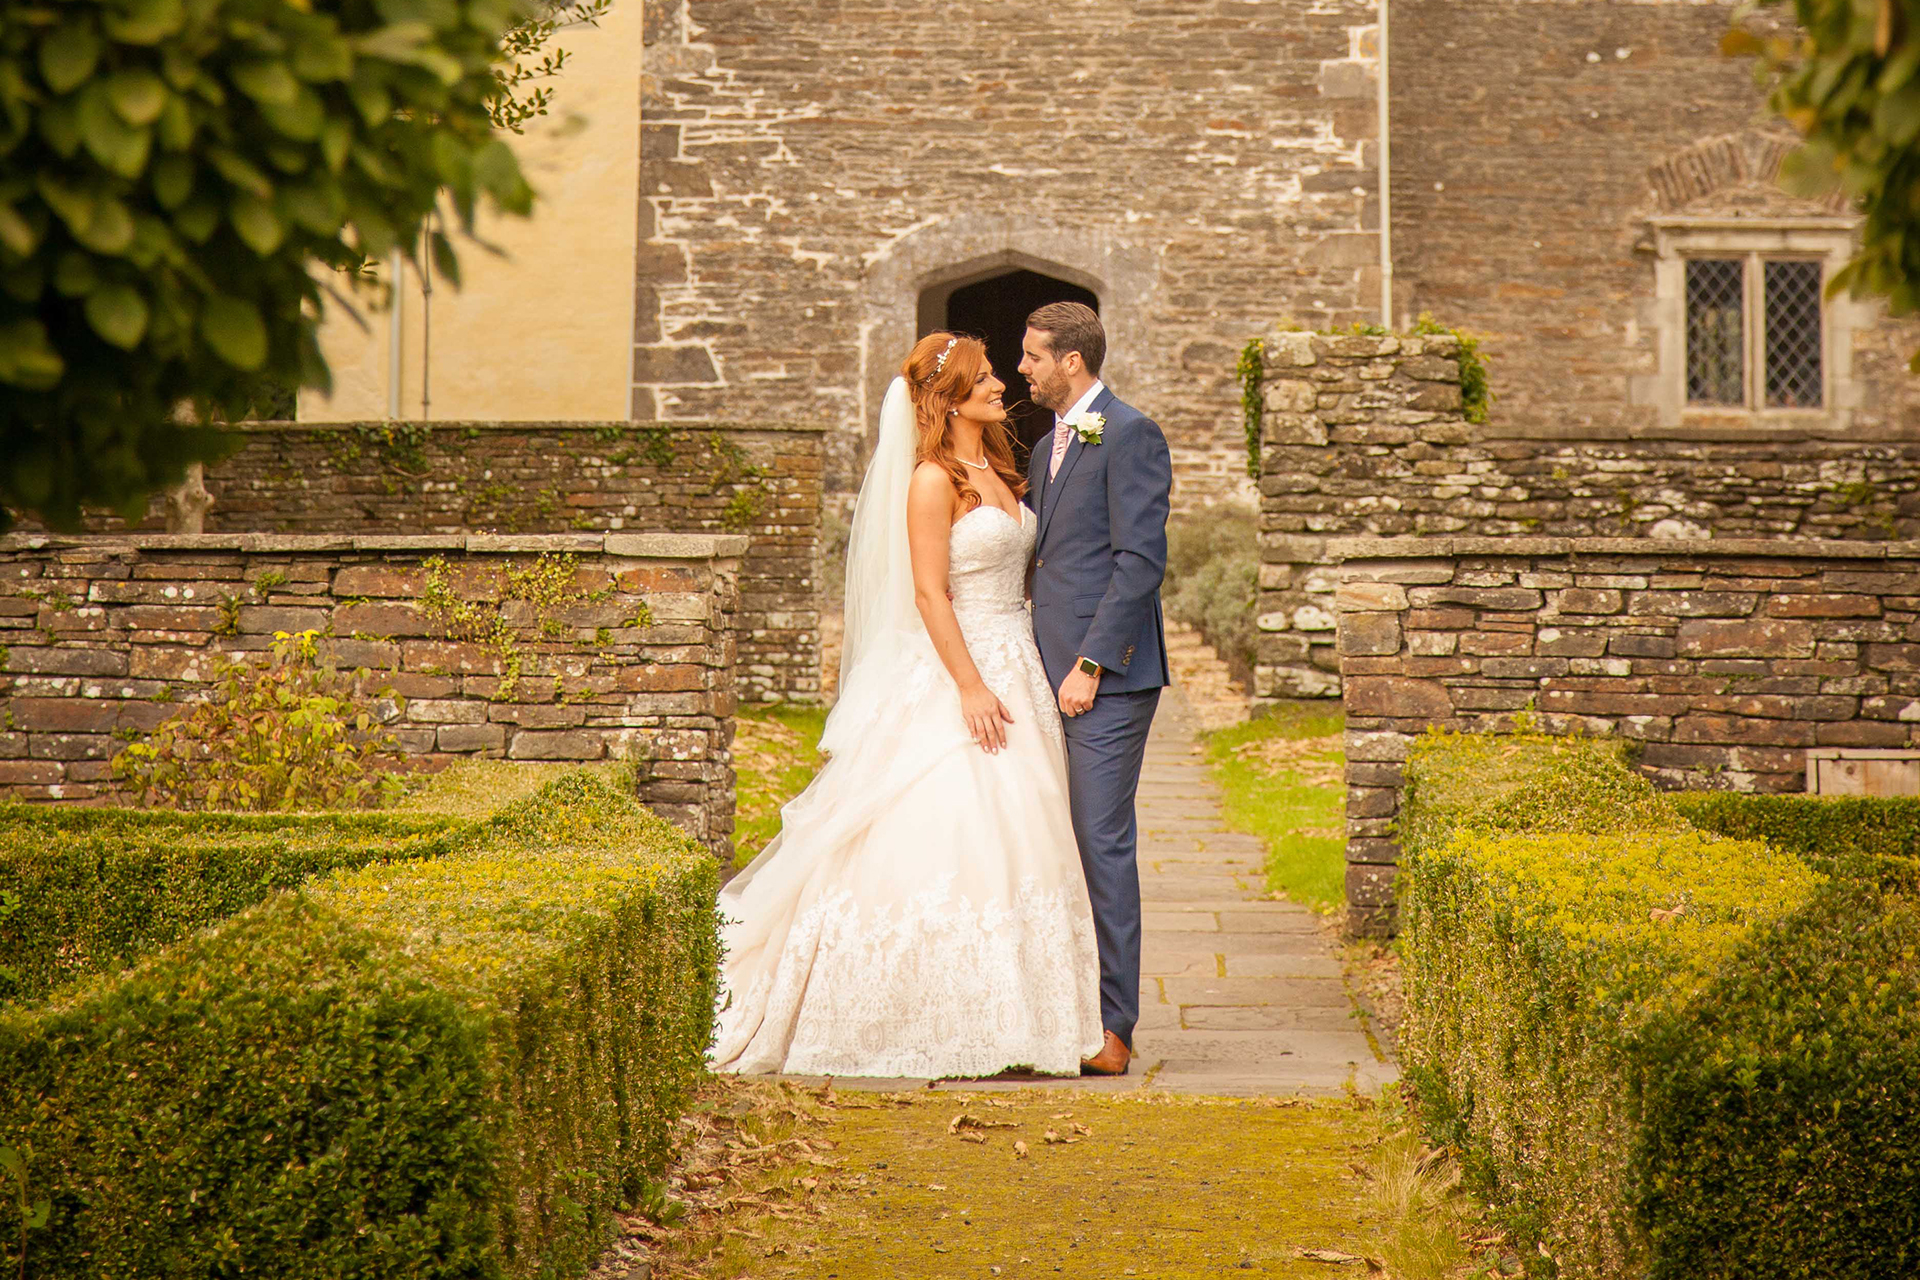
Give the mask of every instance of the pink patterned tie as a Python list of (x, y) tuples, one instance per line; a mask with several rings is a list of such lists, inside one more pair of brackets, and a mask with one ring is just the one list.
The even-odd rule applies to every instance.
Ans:
[(1050, 479), (1056, 478), (1071, 437), (1071, 431), (1065, 421), (1057, 421), (1054, 435), (1049, 474)]

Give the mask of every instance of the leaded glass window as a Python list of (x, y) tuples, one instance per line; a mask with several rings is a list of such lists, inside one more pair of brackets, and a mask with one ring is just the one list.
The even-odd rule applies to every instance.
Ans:
[(1818, 408), (1822, 405), (1821, 263), (1807, 260), (1769, 260), (1764, 265), (1766, 354), (1766, 402), (1769, 407)]
[(1745, 403), (1744, 262), (1737, 259), (1694, 259), (1687, 261), (1687, 362), (1688, 400), (1693, 403), (1739, 405)]
[(1686, 260), (1686, 400), (1691, 405), (1704, 407), (1821, 410), (1826, 402), (1821, 260), (1810, 258), (1773, 258), (1751, 253), (1738, 256), (1700, 256)]

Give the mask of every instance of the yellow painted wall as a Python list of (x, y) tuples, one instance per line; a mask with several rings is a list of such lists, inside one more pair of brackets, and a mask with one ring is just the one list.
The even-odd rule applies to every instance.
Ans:
[[(412, 267), (405, 267), (399, 321), (402, 341), (401, 418), (411, 420), (624, 420), (629, 416), (638, 186), (642, 0), (615, 0), (597, 25), (564, 29), (551, 44), (571, 51), (569, 63), (550, 84), (555, 97), (549, 114), (526, 124), (526, 135), (511, 140), (539, 200), (531, 220), (478, 214), (476, 234), (504, 250), (502, 257), (455, 235), (465, 283), (459, 291), (436, 278), (423, 325), (421, 282)], [(389, 415), (389, 369), (393, 316), (358, 304), (366, 330), (330, 302), (320, 337), (336, 383), (331, 398), (303, 390), (297, 412), (302, 421), (376, 420)], [(423, 363), (431, 406), (422, 413)]]

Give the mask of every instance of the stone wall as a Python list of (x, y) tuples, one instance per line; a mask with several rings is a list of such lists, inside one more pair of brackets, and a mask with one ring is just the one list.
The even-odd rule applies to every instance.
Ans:
[(1280, 314), (1317, 326), (1371, 318), (1378, 294), (1372, 144), (1375, 129), (1373, 0), (1091, 1), (1061, 6), (998, 0), (864, 4), (841, 0), (663, 0), (647, 5), (634, 417), (831, 421), (830, 487), (850, 492), (886, 386), (916, 336), (921, 292), (1027, 267), (1096, 291), (1112, 335), (1111, 384), (1165, 427), (1174, 456), (1179, 504), (1246, 492), (1233, 368), (1238, 346)]
[[(1262, 566), (1257, 611), (1259, 635), (1255, 693), (1261, 698), (1334, 696), (1340, 687), (1331, 598), (1336, 578), (1327, 544), (1336, 537), (1462, 534), (1495, 537), (1765, 538), (1878, 540), (1920, 537), (1920, 442), (1734, 438), (1577, 440), (1504, 438), (1462, 416), (1457, 344), (1451, 336), (1360, 336), (1280, 332), (1266, 337), (1265, 426), (1261, 487)], [(1494, 390), (1503, 398), (1509, 381), (1495, 363)], [(1502, 398), (1492, 405), (1493, 425), (1509, 412)]]
[[(528, 536), (96, 535), (65, 537), (14, 534), (0, 540), (0, 794), (24, 800), (108, 800), (115, 794), (109, 761), (122, 740), (147, 731), (207, 689), (222, 656), (264, 651), (276, 631), (322, 630), (337, 663), (370, 669), (379, 686), (391, 690), (387, 726), (413, 761), (430, 770), (462, 756), (575, 762), (627, 757), (636, 764), (640, 798), (723, 854), (729, 848), (733, 819), (731, 748), (739, 569), (748, 540), (738, 536), (633, 534)], [(512, 628), (508, 642), (485, 638), (421, 600), (431, 582)], [(508, 578), (512, 570), (550, 587), (547, 605)]]
[[(818, 701), (820, 692), (822, 430), (816, 425), (565, 423), (301, 423), (248, 424), (238, 453), (207, 469), (205, 482), (213, 501), (203, 527), (208, 532), (335, 534), (555, 533), (588, 531), (745, 533), (751, 540), (740, 572), (740, 694), (745, 701)], [(167, 527), (157, 501), (141, 529)], [(121, 523), (104, 517), (94, 527), (109, 532)]]
[(1638, 767), (1663, 788), (1803, 791), (1807, 748), (1920, 748), (1920, 543), (1717, 541), (1685, 544), (1645, 539), (1457, 538), (1350, 539), (1335, 544), (1338, 639), (1347, 721), (1348, 898), (1361, 928), (1390, 925), (1398, 847), (1392, 838), (1409, 742), (1428, 727), (1504, 731), (1527, 708), (1548, 732), (1618, 736), (1634, 742)]
[(1502, 400), (1493, 428), (1501, 433), (1593, 440), (1659, 433), (1830, 435), (1852, 440), (1911, 439), (1920, 386), (1904, 366), (1920, 342), (1920, 325), (1887, 319), (1883, 309), (1834, 301), (1861, 325), (1851, 334), (1852, 400), (1825, 421), (1770, 422), (1757, 415), (1688, 414), (1685, 423), (1662, 423), (1659, 407), (1660, 332), (1668, 317), (1655, 284), (1660, 241), (1652, 219), (1710, 219), (1729, 227), (1778, 218), (1834, 217), (1839, 208), (1785, 196), (1775, 181), (1780, 159), (1798, 136), (1768, 113), (1749, 60), (1720, 56), (1717, 45), (1737, 6), (1732, 0), (1394, 0), (1391, 57), (1392, 199), (1397, 326), (1423, 311), (1485, 337)]

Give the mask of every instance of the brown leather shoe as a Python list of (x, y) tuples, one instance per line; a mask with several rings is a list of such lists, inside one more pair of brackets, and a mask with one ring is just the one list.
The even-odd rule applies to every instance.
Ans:
[(1092, 1058), (1082, 1060), (1082, 1075), (1118, 1076), (1127, 1074), (1132, 1054), (1128, 1048), (1114, 1032), (1105, 1031), (1103, 1049)]

